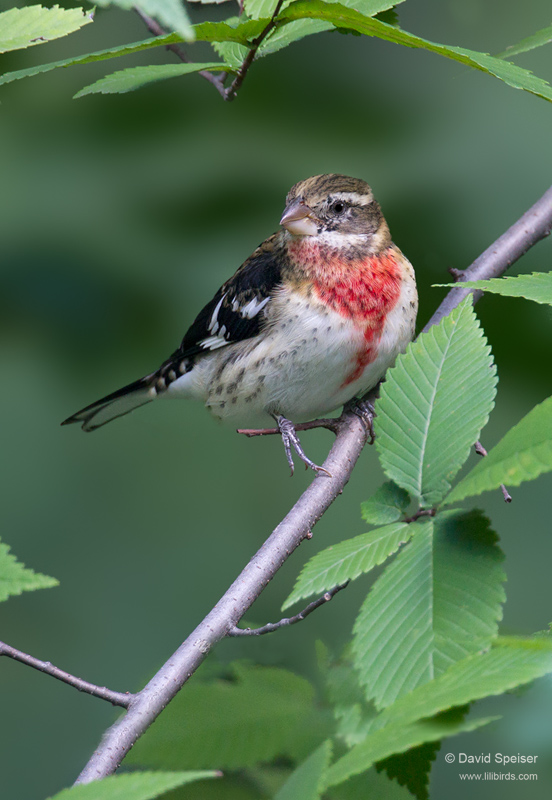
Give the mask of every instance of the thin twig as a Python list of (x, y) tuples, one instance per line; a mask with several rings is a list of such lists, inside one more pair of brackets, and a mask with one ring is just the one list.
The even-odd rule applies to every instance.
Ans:
[(250, 49), (240, 67), (236, 76), (231, 84), (225, 91), (225, 99), (229, 101), (234, 99), (247, 73), (257, 54), (259, 47), (276, 25), (276, 19), (282, 7), (283, 0), (279, 0), (269, 21), (261, 33), (253, 40), (249, 46)]
[(292, 617), (284, 618), (275, 623), (270, 623), (258, 628), (240, 628), (235, 626), (228, 630), (228, 637), (258, 636), (274, 632), (283, 627), (290, 626), (302, 621), (315, 610), (331, 600), (336, 594), (347, 586), (349, 581), (345, 583), (334, 587), (330, 590), (324, 593), (321, 597), (307, 605), (302, 611)]
[[(227, 72), (222, 72), (215, 76), (214, 74), (206, 70), (200, 70), (197, 74), (208, 81), (214, 86), (224, 99), (226, 99), (226, 91), (224, 84), (227, 77)], [(134, 10), (142, 20), (150, 32), (155, 36), (164, 36), (168, 34), (155, 20), (145, 13), (138, 7), (134, 7)], [(191, 61), (181, 47), (177, 44), (167, 44), (166, 49), (172, 52), (184, 63), (191, 63)]]
[[(487, 451), (479, 441), (477, 441), (474, 446), (476, 453), (484, 457), (488, 455)], [(512, 503), (512, 498), (504, 484), (500, 484), (500, 488), (502, 492), (504, 499), (506, 503)]]
[[(340, 419), (340, 429), (324, 465), (331, 473), (331, 478), (317, 476), (221, 599), (174, 654), (161, 668), (143, 690), (132, 697), (127, 713), (105, 732), (101, 742), (76, 782), (87, 783), (113, 773), (136, 741), (147, 729), (206, 657), (211, 648), (235, 627), (282, 565), (304, 538), (308, 538), (314, 525), (341, 492), (348, 481), (369, 435), (365, 424), (352, 410), (346, 410)], [(552, 188), (465, 272), (468, 279), (496, 277), (504, 272), (512, 262), (550, 232), (552, 225)], [(426, 327), (436, 324), (463, 300), (469, 290), (453, 288), (445, 298)], [(378, 393), (372, 390), (367, 399), (373, 401)]]
[[(322, 418), (303, 423), (294, 424), (295, 431), (305, 431), (322, 427), (331, 431), (336, 435), (339, 431), (340, 417), (334, 418)], [(276, 427), (273, 428), (237, 429), (237, 433), (244, 435), (250, 438), (253, 437), (268, 435), (281, 435), (280, 429)]]
[(49, 662), (40, 660), (14, 648), (4, 642), (0, 642), (0, 656), (6, 656), (36, 669), (78, 689), (79, 691), (87, 693), (109, 702), (113, 705), (128, 708), (133, 696), (132, 694), (113, 691), (105, 687), (100, 687), (86, 681), (70, 674), (56, 667)]

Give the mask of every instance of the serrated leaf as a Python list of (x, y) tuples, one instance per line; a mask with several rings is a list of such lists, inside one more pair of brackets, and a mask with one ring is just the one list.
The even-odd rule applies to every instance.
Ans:
[(124, 93), (135, 90), (147, 84), (196, 72), (202, 70), (215, 71), (231, 69), (230, 65), (215, 63), (198, 64), (194, 63), (180, 63), (176, 64), (152, 65), (130, 68), (115, 72), (82, 89), (74, 95), (75, 99), (91, 94), (98, 93), (108, 94), (117, 93)]
[(497, 58), (508, 58), (512, 56), (532, 50), (536, 48), (552, 42), (552, 25), (551, 25), (523, 39), (517, 44), (509, 46), (502, 52), (496, 55)]
[(362, 607), (354, 626), (353, 651), (360, 681), (365, 685), (367, 699), (373, 699), (378, 709), (387, 706), (401, 696), (441, 674), (454, 662), (489, 646), (497, 632), (504, 595), (502, 584), (505, 578), (501, 565), (503, 557), (487, 519), (478, 511), (468, 512), (446, 512), (437, 516), (434, 521), (418, 522), (414, 537), (376, 582)]
[(489, 646), (498, 633), (498, 624), (502, 617), (502, 606), (506, 599), (503, 584), (506, 578), (502, 565), (504, 556), (498, 544), (498, 537), (481, 511), (473, 510), (469, 512), (445, 512), (436, 516), (433, 562), (434, 651), (433, 656), (434, 674), (438, 675), (444, 672), (454, 663)]
[(226, 64), (231, 65), (233, 69), (237, 71), (240, 67), (249, 52), (249, 48), (247, 46), (234, 42), (216, 42), (212, 44), (215, 51), (223, 60)]
[(434, 719), (424, 719), (410, 723), (395, 721), (385, 727), (370, 734), (365, 740), (354, 747), (344, 756), (332, 765), (327, 772), (326, 783), (327, 787), (339, 784), (351, 777), (365, 771), (375, 764), (394, 754), (403, 752), (425, 743), (441, 740), (442, 738), (474, 730), (499, 718), (497, 717), (464, 720), (454, 711)]
[(270, 19), (272, 16), (278, 4), (278, 0), (244, 0), (243, 6), (246, 13), (251, 19)]
[(82, 8), (71, 9), (67, 10), (55, 5), (51, 8), (45, 8), (39, 5), (22, 8), (13, 8), (0, 13), (0, 53), (21, 49), (40, 44), (68, 35), (93, 21), (93, 11), (84, 12)]
[(494, 76), (515, 88), (522, 89), (552, 102), (552, 87), (546, 81), (511, 63), (487, 54), (463, 48), (438, 44), (409, 33), (397, 27), (363, 15), (353, 9), (338, 3), (325, 3), (318, 0), (308, 0), (308, 2), (292, 3), (278, 18), (280, 24), (284, 24), (288, 21), (303, 18), (319, 19), (331, 22), (335, 27), (353, 30), (365, 35), (377, 37), (404, 46), (427, 50)]
[(363, 519), (369, 523), (378, 525), (390, 523), (399, 519), (404, 513), (410, 502), (410, 498), (407, 492), (392, 481), (388, 481), (381, 486), (368, 501), (361, 503), (361, 512)]
[(74, 786), (55, 794), (48, 800), (153, 800), (171, 790), (189, 783), (209, 778), (220, 777), (220, 773), (212, 771), (192, 771), (188, 772), (138, 772), (109, 776), (100, 781)]
[(238, 662), (232, 666), (234, 680), (191, 681), (164, 711), (162, 723), (152, 726), (134, 747), (126, 760), (135, 765), (166, 769), (198, 768), (211, 767), (237, 769), (279, 757), (303, 759), (329, 735), (329, 721), (314, 707), (314, 689), (308, 681), (284, 669), (252, 666)]
[(497, 640), (496, 644), (489, 652), (473, 655), (454, 664), (445, 672), (430, 682), (418, 687), (408, 694), (401, 697), (383, 711), (378, 719), (378, 724), (386, 729), (390, 723), (406, 724), (435, 715), (447, 709), (465, 705), (475, 700), (504, 693), (552, 672), (552, 642), (545, 639), (519, 639), (509, 637)]
[(406, 523), (394, 523), (331, 546), (315, 556), (306, 564), (298, 578), (294, 589), (283, 605), (283, 610), (303, 598), (326, 591), (338, 585), (354, 579), (381, 563), (411, 537), (414, 529)]
[(463, 287), (485, 291), (511, 297), (522, 297), (539, 303), (552, 305), (552, 273), (535, 272), (530, 274), (509, 277), (475, 281), (463, 281), (450, 284), (434, 284), (434, 286)]
[(373, 699), (379, 708), (391, 703), (399, 696), (432, 678), (431, 650), (433, 641), (432, 628), (432, 583), (431, 579), (433, 530), (433, 520), (428, 519), (412, 523), (409, 527), (414, 537), (376, 581), (362, 606), (354, 626), (353, 653), (360, 681), (364, 686), (367, 699)]
[(33, 571), (27, 568), (21, 563), (9, 552), (10, 548), (7, 545), (0, 542), (0, 601), (4, 601), (10, 596), (20, 595), (24, 591), (32, 591), (38, 589), (55, 587), (60, 584), (56, 579)]
[(376, 765), (377, 771), (384, 771), (392, 779), (396, 780), (401, 786), (405, 786), (419, 800), (429, 800), (429, 776), (432, 764), (441, 746), (441, 741), (425, 743), (402, 753), (391, 756)]
[[(159, 47), (182, 43), (184, 38), (175, 33), (165, 36), (145, 39), (131, 44), (97, 51), (79, 56), (8, 73), (0, 76), (0, 85), (12, 82), (16, 80), (51, 71), (58, 68), (90, 63), (125, 56)], [(263, 27), (262, 23), (250, 20), (233, 27), (225, 22), (215, 23), (207, 22), (194, 26), (194, 30), (196, 41), (210, 42), (223, 41), (231, 41), (241, 43), (245, 43), (259, 34)], [(219, 64), (220, 69), (224, 69), (224, 64)]]
[(380, 460), (386, 475), (420, 501), (422, 509), (437, 505), (449, 490), (451, 481), (467, 458), (493, 407), (497, 377), (489, 348), (473, 309), (471, 297), (467, 297), (451, 314), (410, 344), (405, 354), (398, 357), (395, 367), (388, 371), (376, 407), (375, 431)]
[[(404, 0), (340, 0), (340, 5), (357, 11), (364, 16), (368, 17), (372, 17), (385, 12), (406, 1)], [(334, 0), (329, 0), (329, 2), (334, 2)]]
[(476, 496), (483, 492), (498, 488), (503, 482), (509, 486), (517, 486), (525, 481), (534, 479), (541, 474), (552, 470), (552, 396), (535, 407), (515, 426), (501, 440), (453, 489), (446, 499), (447, 504), (455, 503), (467, 497)]
[(332, 753), (332, 745), (330, 741), (326, 741), (309, 756), (307, 760), (296, 769), (276, 794), (273, 800), (319, 800), (323, 786), (323, 781)]
[(258, 56), (260, 57), (274, 53), (293, 43), (298, 41), (307, 36), (334, 29), (332, 23), (310, 19), (303, 19), (290, 22), (284, 26), (275, 28), (264, 41), (258, 51)]
[(191, 24), (183, 2), (179, 0), (95, 0), (96, 5), (105, 7), (113, 5), (126, 10), (136, 7), (149, 16), (154, 18), (165, 28), (170, 32), (178, 32), (185, 41), (192, 42), (195, 38), (194, 28)]

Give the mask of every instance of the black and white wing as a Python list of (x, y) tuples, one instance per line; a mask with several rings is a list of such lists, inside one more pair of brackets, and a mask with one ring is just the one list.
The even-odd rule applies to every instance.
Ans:
[(196, 359), (219, 348), (256, 336), (262, 329), (273, 294), (281, 282), (283, 258), (279, 234), (274, 234), (257, 248), (232, 277), (218, 291), (213, 298), (200, 312), (185, 335), (179, 348), (154, 372), (90, 405), (68, 418), (61, 424), (82, 423), (83, 430), (90, 431), (151, 401), (159, 392), (164, 390), (179, 376), (192, 369)]

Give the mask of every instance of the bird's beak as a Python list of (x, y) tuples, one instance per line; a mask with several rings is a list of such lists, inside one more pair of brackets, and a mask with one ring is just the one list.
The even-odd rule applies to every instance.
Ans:
[(317, 219), (312, 210), (302, 199), (296, 199), (287, 206), (279, 223), (294, 236), (307, 236), (316, 235), (318, 231)]

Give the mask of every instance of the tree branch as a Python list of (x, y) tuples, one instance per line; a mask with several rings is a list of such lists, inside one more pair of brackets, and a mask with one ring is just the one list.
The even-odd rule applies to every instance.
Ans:
[[(348, 481), (358, 458), (369, 437), (367, 422), (349, 408), (340, 416), (336, 439), (323, 466), (333, 476), (318, 474), (284, 519), (276, 528), (218, 603), (145, 687), (131, 698), (127, 713), (106, 732), (100, 744), (76, 782), (87, 783), (113, 773), (133, 745), (191, 676), (215, 644), (230, 633), (297, 546), (309, 536), (314, 525), (341, 492)], [(490, 278), (500, 275), (518, 258), (538, 241), (546, 236), (552, 228), (552, 186), (539, 201), (465, 271), (464, 277), (470, 279)], [(424, 330), (437, 323), (462, 301), (470, 290), (452, 288)], [(373, 389), (366, 398), (372, 402), (377, 394)]]
[(49, 662), (43, 661), (20, 651), (3, 642), (0, 642), (0, 656), (6, 656), (34, 668), (76, 688), (80, 691), (84, 692), (108, 701), (113, 705), (128, 708), (133, 695), (129, 693), (122, 693), (113, 691), (105, 687), (100, 687), (86, 681), (70, 674), (56, 667)]
[(275, 623), (268, 623), (261, 627), (255, 629), (234, 627), (229, 630), (227, 636), (232, 637), (257, 636), (274, 632), (280, 628), (290, 626), (302, 621), (315, 610), (331, 600), (336, 594), (347, 586), (349, 581), (345, 583), (334, 587), (319, 598), (309, 604), (300, 612), (292, 617), (284, 618)]
[(275, 21), (282, 7), (283, 0), (278, 1), (270, 20), (266, 26), (256, 39), (251, 43), (249, 51), (231, 85), (226, 90), (225, 95), (225, 99), (230, 101), (234, 99), (249, 69), (255, 58), (259, 48), (262, 43), (275, 26)]

